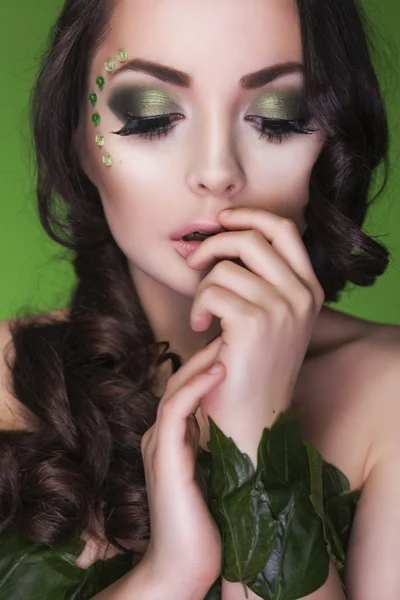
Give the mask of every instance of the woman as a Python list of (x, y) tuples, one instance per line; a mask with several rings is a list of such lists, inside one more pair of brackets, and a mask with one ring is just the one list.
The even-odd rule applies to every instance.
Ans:
[[(400, 594), (398, 516), (400, 454), (397, 445), (399, 328), (358, 319), (323, 306), (324, 301), (335, 302), (348, 281), (367, 287), (388, 267), (388, 250), (362, 232), (372, 172), (387, 158), (387, 128), (385, 112), (370, 59), (359, 9), (354, 0), (228, 0), (198, 2), (185, 0), (67, 0), (54, 29), (32, 98), (32, 119), (38, 166), (38, 198), (41, 223), (52, 239), (73, 250), (78, 284), (65, 311), (2, 323), (5, 366), (3, 370), (3, 409), (1, 510), (3, 526), (15, 523), (30, 541), (57, 546), (78, 531), (87, 544), (77, 563), (82, 568), (118, 552), (131, 552), (136, 566), (95, 598), (203, 598), (220, 572), (221, 541), (195, 477), (196, 448), (207, 448), (209, 415), (255, 464), (262, 430), (289, 408), (300, 409), (302, 436), (348, 477), (352, 490), (362, 489), (346, 563), (346, 597), (352, 600), (397, 599)], [(332, 564), (326, 584), (308, 597), (313, 600), (344, 600), (338, 576)], [(222, 599), (244, 598), (241, 584), (222, 582)], [(62, 198), (66, 212), (57, 211), (57, 198)]]

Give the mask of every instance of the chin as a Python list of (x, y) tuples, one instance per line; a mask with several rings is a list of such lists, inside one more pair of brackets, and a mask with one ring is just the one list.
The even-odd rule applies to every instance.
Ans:
[(202, 278), (200, 271), (191, 271), (193, 272), (185, 275), (180, 274), (176, 274), (172, 282), (172, 275), (167, 286), (173, 291), (182, 296), (189, 298), (194, 298), (199, 284)]

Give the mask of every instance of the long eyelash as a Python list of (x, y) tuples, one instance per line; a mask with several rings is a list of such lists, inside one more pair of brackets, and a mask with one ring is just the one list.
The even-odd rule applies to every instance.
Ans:
[(249, 115), (245, 118), (250, 121), (256, 122), (260, 121), (262, 126), (254, 126), (255, 129), (261, 133), (260, 138), (267, 137), (268, 141), (280, 143), (285, 139), (289, 138), (294, 134), (309, 134), (319, 130), (316, 127), (315, 129), (310, 126), (310, 121), (305, 119), (292, 120), (274, 119), (265, 118)]
[[(157, 135), (159, 140), (162, 134), (165, 138), (176, 125), (175, 121), (184, 117), (178, 113), (175, 113), (157, 116), (147, 117), (135, 117), (129, 113), (127, 115), (128, 119), (125, 125), (118, 131), (112, 133), (123, 136), (138, 135), (143, 138), (150, 139)], [(260, 122), (262, 126), (254, 126), (254, 128), (261, 133), (260, 138), (267, 137), (268, 141), (279, 143), (295, 134), (309, 134), (318, 130), (311, 127), (308, 121), (304, 119), (294, 120), (287, 120), (263, 118), (258, 116), (248, 115), (245, 119), (254, 122)]]
[(121, 136), (138, 135), (143, 138), (151, 139), (157, 134), (159, 140), (162, 134), (165, 138), (171, 130), (175, 127), (174, 121), (182, 118), (182, 115), (175, 113), (164, 115), (148, 117), (135, 117), (129, 113), (127, 115), (128, 119), (124, 126), (119, 131), (111, 132)]

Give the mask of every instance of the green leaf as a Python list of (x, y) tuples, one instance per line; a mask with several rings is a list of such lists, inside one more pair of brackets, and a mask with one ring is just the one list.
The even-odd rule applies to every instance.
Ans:
[(248, 587), (264, 600), (295, 600), (307, 596), (323, 586), (328, 577), (330, 557), (342, 573), (346, 549), (360, 492), (349, 493), (350, 483), (339, 469), (325, 462), (315, 446), (301, 440), (301, 429), (294, 412), (280, 414), (271, 429), (265, 428), (258, 447), (257, 469), (255, 473), (249, 457), (238, 449), (231, 438), (226, 437), (210, 418), (210, 452), (199, 456), (209, 494), (211, 511), (221, 531), (223, 547), (223, 564), (222, 575), (229, 581), (241, 582), (246, 592)]
[(290, 412), (281, 413), (271, 427), (267, 447), (273, 469), (281, 482), (289, 486), (293, 483), (302, 478), (305, 466), (305, 458), (302, 447), (302, 442), (300, 425), (298, 421), (296, 413)]
[(325, 500), (339, 495), (350, 490), (350, 484), (348, 478), (337, 468), (333, 465), (324, 461), (323, 466), (323, 483)]
[(232, 439), (226, 436), (209, 416), (210, 428), (210, 438), (208, 442), (208, 446), (212, 455), (212, 465), (211, 480), (213, 492), (218, 496), (228, 494), (239, 488), (246, 483), (254, 476), (255, 472), (253, 464), (247, 454), (241, 452)]
[(205, 483), (206, 483), (207, 487), (209, 486), (209, 481), (211, 473), (212, 465), (212, 457), (211, 453), (204, 450), (199, 446), (198, 451), (197, 461), (201, 468)]
[(44, 545), (31, 543), (19, 535), (15, 527), (9, 527), (0, 535), (0, 597), (9, 600), (88, 600), (132, 569), (131, 558), (127, 555), (117, 556), (107, 561), (98, 561), (86, 570), (75, 566), (75, 561), (83, 549), (84, 543), (79, 538), (75, 538), (68, 542), (53, 548)]
[(346, 553), (350, 535), (351, 525), (354, 519), (356, 508), (361, 495), (360, 490), (355, 490), (351, 492), (335, 498), (332, 498), (328, 500), (326, 509), (330, 517), (332, 524), (340, 539), (343, 548)]
[(225, 579), (232, 582), (237, 581), (244, 582), (254, 577), (264, 566), (273, 549), (276, 533), (276, 524), (272, 518), (268, 503), (260, 490), (254, 488), (254, 482), (250, 481), (235, 493), (221, 499), (220, 510), (223, 514), (223, 574)]
[(322, 476), (323, 464), (323, 458), (317, 449), (307, 442), (303, 442), (305, 448), (306, 448), (308, 457), (310, 472), (310, 498), (316, 512), (323, 522), (325, 517), (324, 510), (324, 493)]
[(357, 490), (350, 492), (350, 484), (348, 478), (338, 469), (333, 465), (324, 461), (323, 466), (324, 501), (326, 518), (326, 532), (329, 552), (340, 575), (343, 579), (346, 552), (357, 503), (360, 497), (361, 492)]
[(347, 493), (337, 497), (332, 497), (327, 500), (325, 509), (327, 514), (326, 520), (328, 537), (333, 554), (332, 558), (341, 576), (344, 569), (346, 553), (356, 508), (361, 492), (355, 489), (353, 492)]
[(255, 470), (250, 458), (239, 450), (231, 438), (226, 437), (210, 417), (210, 439), (208, 445), (212, 454), (212, 469), (209, 481), (212, 491), (211, 500), (215, 499), (216, 515), (221, 534), (223, 548), (222, 571), (225, 579), (229, 581), (244, 581), (255, 576), (263, 567), (272, 549), (275, 535), (275, 524), (272, 520), (268, 504), (262, 498), (262, 492), (255, 487)]
[[(294, 495), (290, 500), (285, 511), (281, 512), (275, 547), (266, 565), (253, 581), (247, 583), (251, 590), (266, 600), (294, 600), (308, 595), (322, 586), (328, 577), (329, 569), (329, 558), (326, 552), (324, 539), (322, 533), (322, 523), (318, 523), (311, 511), (307, 516), (305, 507)], [(307, 529), (300, 530), (300, 526)]]

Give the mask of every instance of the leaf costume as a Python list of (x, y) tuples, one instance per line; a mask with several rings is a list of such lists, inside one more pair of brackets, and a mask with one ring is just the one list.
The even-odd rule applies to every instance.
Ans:
[[(270, 429), (265, 428), (258, 449), (256, 470), (248, 456), (240, 451), (231, 438), (226, 437), (210, 417), (209, 453), (199, 449), (199, 460), (208, 494), (208, 505), (219, 528), (222, 540), (222, 575), (228, 582), (242, 582), (247, 598), (247, 587), (265, 600), (296, 600), (312, 593), (324, 585), (329, 573), (329, 560), (333, 561), (342, 579), (347, 545), (357, 503), (361, 494), (358, 490), (351, 492), (348, 479), (340, 470), (325, 461), (315, 447), (301, 439), (301, 428), (296, 413), (288, 411), (279, 416)], [(205, 600), (221, 600), (221, 575), (209, 591)]]
[(88, 600), (132, 569), (132, 559), (130, 555), (118, 555), (106, 561), (99, 560), (87, 569), (75, 566), (75, 561), (81, 553), (84, 547), (84, 543), (78, 536), (68, 542), (52, 548), (41, 544), (35, 544), (27, 541), (20, 536), (14, 526), (10, 526), (0, 536), (0, 600)]
[[(287, 412), (281, 414), (270, 429), (265, 428), (258, 449), (257, 470), (253, 465), (249, 457), (238, 449), (232, 439), (227, 437), (210, 418), (209, 453), (199, 448), (198, 460), (208, 493), (208, 506), (220, 530), (222, 539), (222, 572), (207, 594), (205, 600), (221, 600), (222, 574), (227, 581), (242, 582), (247, 596), (247, 586), (265, 600), (297, 600), (322, 586), (327, 578), (331, 558), (342, 577), (349, 536), (360, 491), (349, 492), (349, 481), (337, 468), (323, 460), (316, 448), (301, 439), (300, 428), (295, 413)], [(74, 564), (85, 544), (78, 536), (54, 548), (25, 541), (12, 524), (0, 534), (0, 600), (89, 600), (133, 568), (131, 554), (118, 555), (105, 561), (98, 560), (86, 570)]]

